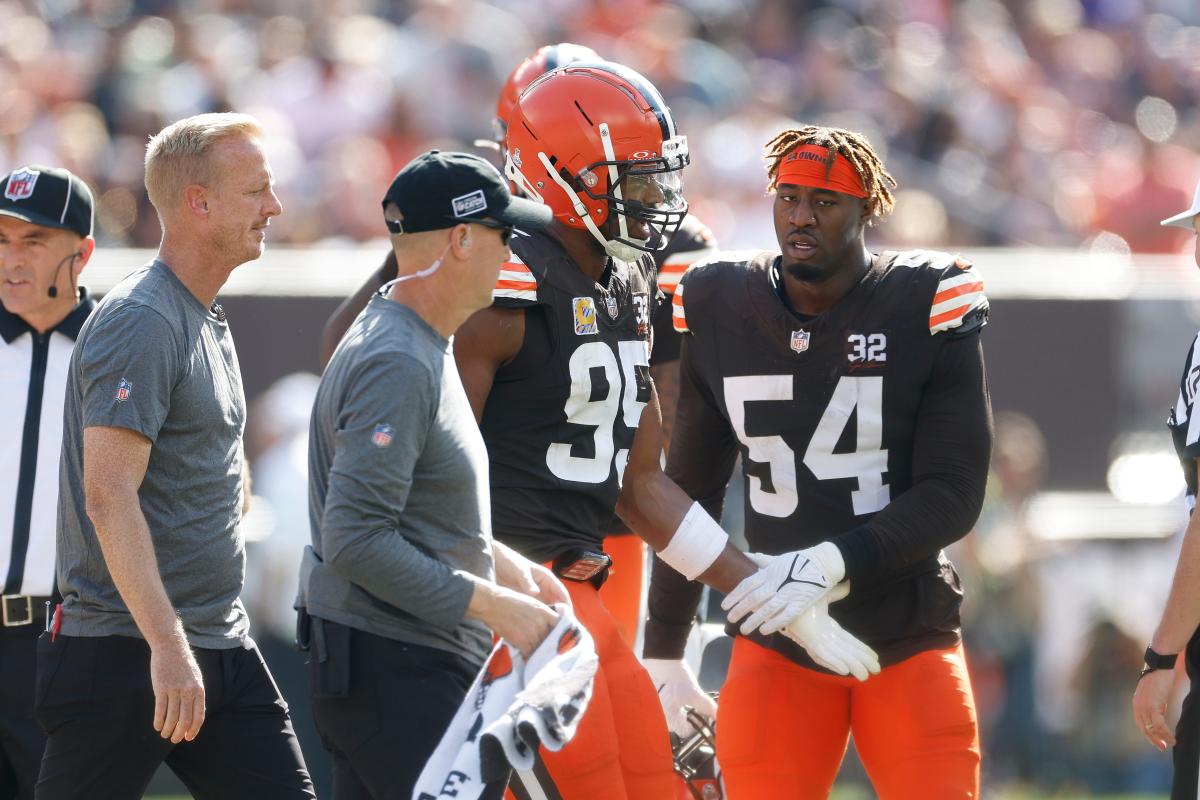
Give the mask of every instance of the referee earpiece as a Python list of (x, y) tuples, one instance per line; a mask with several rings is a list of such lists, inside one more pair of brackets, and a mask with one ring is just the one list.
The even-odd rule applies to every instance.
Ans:
[(47, 289), (47, 294), (49, 298), (53, 299), (58, 296), (58, 290), (56, 284), (59, 272), (64, 264), (77, 258), (82, 258), (84, 254), (82, 251), (77, 251), (62, 259), (56, 267), (54, 273), (51, 286)]
[(460, 246), (465, 247), (470, 244), (470, 236), (468, 233), (464, 233), (460, 239)]

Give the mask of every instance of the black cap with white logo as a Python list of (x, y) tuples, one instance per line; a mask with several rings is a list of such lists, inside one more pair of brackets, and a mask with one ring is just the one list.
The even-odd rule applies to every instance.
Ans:
[(91, 236), (93, 231), (94, 204), (92, 192), (85, 182), (65, 169), (32, 165), (13, 170), (0, 180), (0, 215), (13, 217), (40, 226), (70, 230), (81, 236)]
[(528, 230), (540, 229), (551, 222), (552, 212), (548, 206), (512, 195), (506, 182), (495, 167), (480, 157), (464, 153), (432, 150), (415, 158), (396, 175), (383, 200), (385, 211), (391, 203), (396, 205), (400, 215), (387, 215), (386, 222), (390, 233), (415, 233), (450, 228), (458, 224), (475, 222), (508, 225)]

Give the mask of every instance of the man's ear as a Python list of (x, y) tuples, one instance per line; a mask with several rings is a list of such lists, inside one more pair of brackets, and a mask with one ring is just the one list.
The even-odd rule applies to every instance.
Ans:
[(469, 257), (472, 244), (472, 237), (469, 225), (463, 223), (454, 226), (450, 231), (450, 242), (451, 250), (457, 258), (464, 259)]
[(74, 267), (76, 276), (80, 273), (87, 264), (95, 251), (96, 243), (93, 237), (89, 236), (81, 238), (76, 249), (79, 256), (75, 261)]
[(204, 187), (197, 184), (190, 184), (183, 191), (183, 195), (184, 203), (188, 210), (194, 214), (201, 217), (207, 217), (210, 212), (207, 191)]

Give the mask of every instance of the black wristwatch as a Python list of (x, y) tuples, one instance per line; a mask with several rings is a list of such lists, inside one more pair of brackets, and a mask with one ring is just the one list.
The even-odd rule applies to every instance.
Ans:
[(1145, 651), (1144, 656), (1144, 667), (1139, 675), (1139, 679), (1149, 673), (1158, 670), (1170, 670), (1174, 669), (1177, 659), (1177, 654), (1159, 654), (1148, 646)]

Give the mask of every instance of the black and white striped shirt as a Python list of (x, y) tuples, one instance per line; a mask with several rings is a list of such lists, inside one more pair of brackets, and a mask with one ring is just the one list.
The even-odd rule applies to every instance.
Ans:
[(79, 330), (95, 305), (86, 289), (80, 288), (80, 304), (52, 330), (39, 334), (20, 317), (0, 306), (0, 591), (4, 595), (52, 596), (55, 585), (55, 544), (64, 396), (69, 359)]
[(1197, 472), (1196, 461), (1200, 456), (1200, 414), (1196, 414), (1195, 403), (1200, 384), (1200, 336), (1198, 332), (1188, 352), (1181, 381), (1178, 399), (1169, 416), (1168, 423), (1177, 455), (1180, 460), (1186, 482), (1186, 503), (1189, 514), (1195, 510), (1197, 490)]

